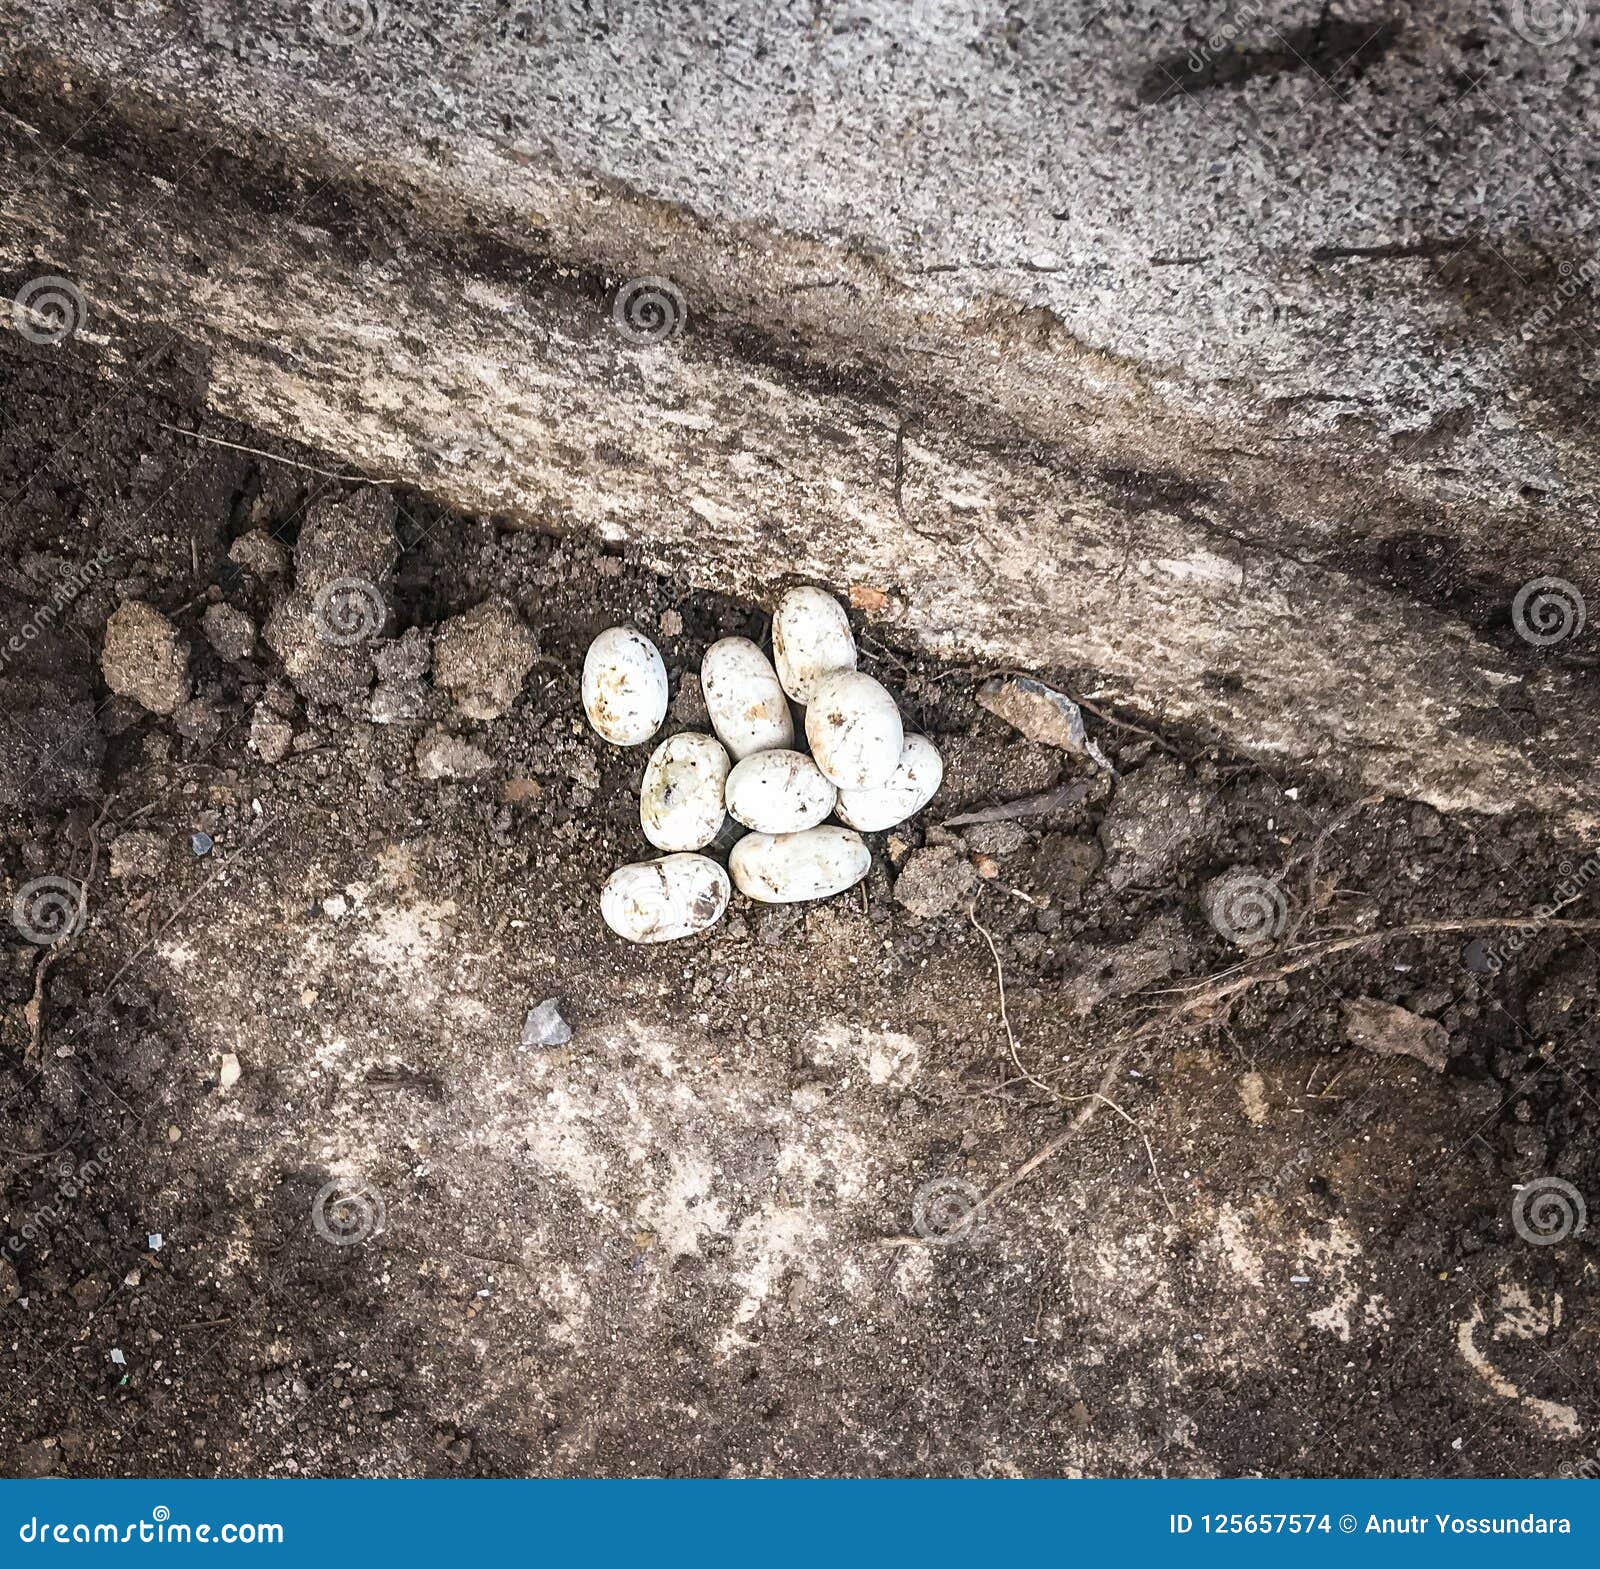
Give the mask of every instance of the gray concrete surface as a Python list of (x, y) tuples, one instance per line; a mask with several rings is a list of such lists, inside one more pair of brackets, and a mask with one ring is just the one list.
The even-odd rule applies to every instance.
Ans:
[[(1568, 31), (1564, 7), (1234, 5), (1190, 17), (1169, 6), (829, 3), (689, 6), (40, 3), (6, 17), (0, 255), (9, 290), (44, 269), (71, 275), (89, 302), (86, 324), (62, 349), (108, 376), (187, 374), (209, 407), (476, 510), (636, 539), (736, 590), (795, 574), (883, 590), (894, 629), (949, 654), (1070, 674), (1081, 691), (1438, 805), (1502, 812), (1526, 805), (1582, 831), (1595, 823), (1596, 712), (1583, 638), (1539, 652), (1511, 631), (1510, 604), (1526, 579), (1556, 575), (1600, 604), (1590, 403), (1595, 372), (1592, 25)], [(682, 292), (685, 330), (657, 347), (632, 344), (610, 319), (617, 285), (659, 274)]]

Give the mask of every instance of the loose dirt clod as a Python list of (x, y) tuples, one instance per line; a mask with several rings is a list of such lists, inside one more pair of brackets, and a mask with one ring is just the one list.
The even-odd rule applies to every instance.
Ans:
[(436, 728), (427, 732), (417, 744), (415, 756), (418, 774), (424, 779), (473, 779), (492, 771), (495, 761), (489, 753), (465, 739), (452, 736), (441, 729)]
[(1386, 1056), (1411, 1056), (1436, 1072), (1443, 1072), (1449, 1061), (1449, 1032), (1435, 1020), (1424, 1018), (1403, 1008), (1371, 997), (1345, 999), (1341, 1005), (1346, 1036), (1353, 1044)]
[(992, 679), (979, 688), (975, 698), (981, 706), (1013, 726), (1033, 741), (1088, 757), (1107, 772), (1114, 771), (1102, 750), (1088, 737), (1080, 708), (1070, 698), (1037, 680), (1021, 676)]
[(434, 683), (452, 698), (460, 715), (487, 723), (500, 718), (512, 707), (539, 655), (539, 644), (508, 600), (497, 597), (443, 623), (435, 634), (433, 649)]
[(152, 606), (139, 601), (127, 601), (108, 620), (100, 664), (107, 686), (115, 693), (132, 698), (151, 713), (170, 715), (189, 697), (188, 647), (171, 622)]
[(929, 919), (948, 914), (965, 904), (978, 884), (978, 874), (965, 854), (950, 845), (914, 851), (901, 868), (894, 886), (894, 899), (913, 914)]
[(118, 881), (159, 876), (166, 862), (168, 846), (162, 835), (147, 831), (132, 830), (118, 835), (111, 845), (109, 863), (110, 875)]
[(211, 646), (226, 660), (241, 660), (249, 657), (255, 647), (255, 627), (249, 616), (242, 611), (225, 603), (210, 605), (202, 617), (202, 627)]

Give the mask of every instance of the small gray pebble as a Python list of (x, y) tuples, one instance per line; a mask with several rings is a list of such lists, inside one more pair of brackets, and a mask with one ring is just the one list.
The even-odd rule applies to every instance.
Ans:
[(525, 1047), (553, 1048), (565, 1045), (573, 1039), (573, 1032), (560, 1013), (558, 999), (551, 997), (546, 999), (527, 1013), (522, 1030), (521, 1045)]

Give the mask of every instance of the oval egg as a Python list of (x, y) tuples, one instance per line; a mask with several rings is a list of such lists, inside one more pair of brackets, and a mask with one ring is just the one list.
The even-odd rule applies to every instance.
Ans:
[(659, 728), (667, 712), (668, 684), (664, 663), (654, 643), (632, 627), (617, 626), (600, 633), (586, 651), (581, 682), (582, 701), (590, 724), (605, 739), (617, 745), (630, 746), (649, 740)]
[(798, 703), (810, 706), (818, 680), (831, 671), (856, 668), (858, 650), (844, 609), (831, 595), (816, 587), (796, 587), (785, 592), (777, 604), (772, 623), (773, 656), (777, 675), (785, 692)]
[(903, 723), (893, 697), (872, 676), (853, 670), (840, 670), (821, 676), (814, 689), (813, 701), (807, 708), (805, 726), (811, 752), (822, 773), (842, 791), (873, 790), (888, 783), (898, 768), (904, 745)]
[(943, 770), (942, 758), (934, 744), (921, 735), (907, 735), (899, 763), (888, 783), (872, 789), (838, 791), (836, 807), (837, 815), (853, 828), (866, 832), (881, 831), (898, 825), (921, 810), (934, 796), (942, 782)]
[(786, 697), (772, 665), (756, 644), (747, 638), (732, 637), (719, 640), (706, 651), (701, 668), (702, 692), (714, 731), (735, 761), (764, 750), (792, 746), (795, 730)]
[(732, 894), (728, 874), (720, 865), (702, 854), (672, 854), (653, 861), (626, 865), (613, 872), (602, 889), (600, 901), (602, 917), (609, 928), (628, 942), (654, 944), (689, 937), (712, 926), (723, 915)]
[(715, 738), (694, 732), (670, 736), (655, 749), (646, 768), (640, 792), (640, 820), (646, 839), (659, 850), (678, 852), (698, 850), (711, 843), (725, 822), (724, 789), (731, 766), (726, 750)]
[(748, 897), (762, 903), (789, 903), (826, 898), (852, 887), (866, 875), (872, 862), (869, 849), (856, 833), (830, 824), (791, 834), (751, 833), (739, 841), (729, 857), (729, 869), (737, 888)]
[(800, 832), (821, 824), (834, 808), (837, 792), (808, 755), (791, 749), (781, 748), (754, 753), (739, 762), (728, 776), (726, 788), (727, 811), (738, 821), (754, 831), (771, 834)]

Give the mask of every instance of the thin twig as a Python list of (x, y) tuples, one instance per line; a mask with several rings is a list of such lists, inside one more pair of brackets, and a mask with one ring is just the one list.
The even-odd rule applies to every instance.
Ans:
[[(1139, 1124), (1109, 1094), (1133, 1045), (1133, 1036), (1125, 1040), (1106, 1069), (1096, 1090), (1079, 1095), (1063, 1095), (1031, 1073), (1022, 1063), (1007, 1009), (1003, 968), (995, 941), (987, 928), (977, 919), (975, 904), (968, 909), (969, 919), (986, 941), (994, 961), (1000, 1001), (1000, 1014), (1014, 1065), (1025, 1080), (1062, 1104), (1080, 1104), (1071, 1121), (1023, 1164), (993, 1186), (974, 1206), (973, 1219), (1015, 1188), (1075, 1137), (1092, 1119), (1101, 1105), (1108, 1107), (1134, 1130), (1143, 1144), (1157, 1189), (1170, 1214), (1176, 1213), (1160, 1177), (1151, 1142)], [(880, 1247), (925, 1246), (940, 1240), (909, 1234), (879, 1239)]]
[(174, 424), (157, 421), (158, 426), (199, 442), (226, 448), (338, 481), (356, 483), (392, 485), (400, 483), (396, 479), (330, 471), (313, 465), (280, 456), (265, 450), (206, 435)]
[(1178, 1001), (1142, 1028), (1146, 1033), (1171, 1018), (1187, 1015), (1228, 1001), (1263, 982), (1279, 979), (1308, 968), (1330, 956), (1394, 939), (1440, 934), (1506, 930), (1527, 926), (1566, 931), (1600, 931), (1600, 919), (1560, 920), (1526, 916), (1430, 920), (1363, 934), (1348, 935), (1309, 942), (1281, 957), (1277, 951), (1206, 978), (1190, 988), (1178, 988)]
[(989, 949), (995, 968), (999, 1000), (1000, 1019), (1006, 1034), (1011, 1058), (1019, 1074), (1030, 1083), (1054, 1098), (1061, 1098), (1054, 1089), (1037, 1078), (1025, 1067), (1020, 1059), (1016, 1037), (1008, 1016), (1003, 965), (992, 934), (977, 917), (975, 900), (968, 908), (968, 919), (983, 937)]

